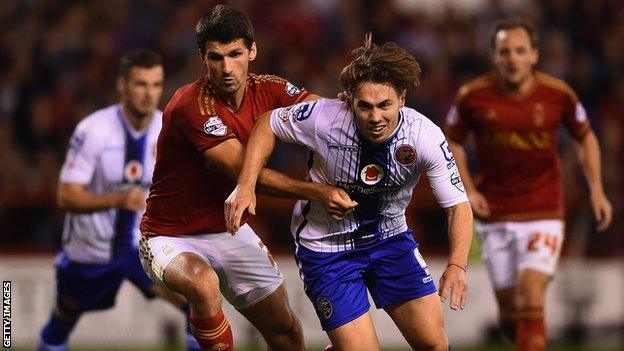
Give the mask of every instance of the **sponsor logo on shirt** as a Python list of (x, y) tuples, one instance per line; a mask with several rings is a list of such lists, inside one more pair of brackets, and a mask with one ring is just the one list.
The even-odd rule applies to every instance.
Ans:
[(444, 158), (447, 162), (447, 169), (450, 169), (455, 166), (455, 159), (448, 144), (446, 140), (444, 140), (439, 146), (443, 153)]
[(225, 136), (227, 133), (227, 126), (223, 122), (218, 116), (210, 116), (204, 124), (204, 130), (208, 135), (219, 136)]
[(307, 119), (311, 116), (313, 110), (316, 104), (316, 101), (311, 101), (304, 103), (297, 105), (297, 106), (296, 110), (292, 113), (294, 120), (295, 121), (299, 121), (299, 122), (303, 121)]
[(459, 190), (462, 192), (465, 192), (464, 186), (459, 174), (458, 170), (455, 170), (451, 175), (450, 180), (452, 185), (453, 185)]
[(301, 90), (297, 87), (289, 82), (287, 82), (285, 88), (287, 94), (292, 97), (301, 93)]
[(360, 174), (362, 180), (365, 184), (369, 185), (373, 185), (379, 182), (383, 178), (384, 174), (384, 170), (379, 166), (375, 164), (369, 164), (363, 168)]
[(404, 166), (409, 166), (415, 163), (416, 159), (416, 152), (415, 148), (410, 145), (405, 144), (398, 147), (395, 151), (394, 156), (396, 161), (400, 164)]
[(316, 303), (316, 308), (318, 313), (320, 317), (326, 319), (330, 318), (333, 312), (333, 308), (331, 302), (326, 297), (322, 296), (321, 296), (317, 298)]
[(131, 160), (125, 165), (124, 170), (124, 178), (130, 183), (134, 183), (139, 180), (140, 180), (143, 174), (143, 167), (141, 163), (135, 160)]

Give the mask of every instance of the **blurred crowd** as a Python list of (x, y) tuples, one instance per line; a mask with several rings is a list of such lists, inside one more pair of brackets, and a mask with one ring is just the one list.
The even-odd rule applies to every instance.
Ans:
[[(458, 1), (356, 0), (240, 0), (225, 2), (243, 10), (253, 21), (259, 54), (250, 69), (254, 72), (277, 74), (320, 95), (332, 97), (340, 91), (338, 74), (349, 58), (349, 52), (363, 41), (364, 33), (371, 31), (376, 42), (395, 41), (415, 55), (423, 70), (422, 85), (411, 95), (408, 103), (441, 125), (460, 84), (489, 69), (488, 32), (496, 19), (511, 15), (518, 15), (533, 20), (540, 30), (540, 69), (567, 81), (579, 95), (587, 110), (603, 151), (603, 174), (607, 194), (615, 208), (615, 223), (607, 234), (594, 234), (585, 184), (580, 169), (564, 132), (560, 141), (564, 167), (569, 243), (566, 252), (571, 255), (621, 255), (624, 247), (622, 238), (624, 190), (623, 143), (624, 121), (624, 2), (617, 0), (473, 0), (460, 7), (452, 7)], [(69, 137), (76, 123), (95, 110), (116, 102), (115, 80), (118, 58), (128, 50), (142, 45), (157, 50), (164, 58), (166, 79), (162, 108), (178, 87), (204, 74), (194, 35), (194, 24), (215, 1), (149, 0), (2, 0), (0, 4), (0, 234), (0, 251), (53, 250), (59, 248), (63, 213), (55, 208), (56, 182)], [(444, 213), (437, 208), (426, 183), (416, 190), (408, 220), (429, 251), (442, 252), (446, 246)], [(254, 223), (266, 240), (287, 250), (289, 241), (288, 227), (291, 202), (264, 198)], [(290, 174), (301, 176), (305, 169), (304, 154), (290, 146), (281, 148), (272, 161), (273, 166)]]

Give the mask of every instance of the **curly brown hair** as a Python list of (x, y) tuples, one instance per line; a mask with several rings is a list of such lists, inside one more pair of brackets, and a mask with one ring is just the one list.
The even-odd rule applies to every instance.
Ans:
[(399, 96), (406, 89), (416, 88), (420, 82), (421, 67), (414, 57), (404, 49), (393, 42), (387, 42), (379, 46), (373, 43), (371, 33), (367, 33), (365, 39), (363, 46), (353, 50), (351, 54), (355, 57), (341, 72), (340, 81), (345, 91), (351, 96), (360, 88), (361, 84), (368, 81), (376, 83), (387, 83), (391, 84)]

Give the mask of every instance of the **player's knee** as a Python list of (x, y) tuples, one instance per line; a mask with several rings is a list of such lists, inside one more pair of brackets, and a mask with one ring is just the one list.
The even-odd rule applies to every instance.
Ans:
[(208, 308), (213, 307), (215, 314), (221, 304), (218, 277), (212, 268), (202, 259), (195, 255), (183, 255), (176, 258), (175, 263), (170, 265), (165, 272), (165, 283), (174, 290), (180, 293), (195, 307), (202, 306), (202, 308)]
[(431, 341), (424, 345), (424, 350), (433, 351), (448, 351), (449, 349), (449, 345), (448, 340), (446, 336), (444, 336)]
[(304, 341), (304, 336), (302, 327), (300, 321), (293, 314), (290, 322), (284, 325), (284, 327), (274, 331), (273, 335), (269, 336), (267, 341), (272, 351), (286, 350), (301, 351), (305, 350)]

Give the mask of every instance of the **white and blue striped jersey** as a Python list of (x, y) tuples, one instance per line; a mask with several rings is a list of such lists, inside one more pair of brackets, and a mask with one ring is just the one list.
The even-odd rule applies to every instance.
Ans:
[[(156, 144), (162, 121), (162, 111), (155, 111), (151, 122), (143, 131), (137, 132), (123, 116), (122, 105), (118, 104), (94, 112), (78, 124), (71, 138), (68, 151), (60, 175), (60, 183), (74, 183), (86, 185), (88, 191), (97, 194), (116, 192), (132, 186), (139, 186), (148, 189), (151, 182), (155, 161)], [(63, 250), (72, 260), (83, 263), (105, 263), (136, 248), (140, 234), (139, 229), (140, 213), (115, 208), (89, 213), (66, 212), (63, 234)]]
[(413, 189), (418, 182), (421, 172), (426, 172), (437, 201), (444, 208), (468, 201), (455, 161), (444, 135), (439, 127), (423, 115), (411, 108), (401, 108), (397, 128), (384, 143), (377, 145), (368, 142), (358, 129), (353, 113), (346, 103), (337, 100), (323, 99), (274, 110), (270, 119), (270, 125), (275, 135), (283, 141), (302, 145), (310, 149), (309, 170), (310, 181), (332, 185), (345, 189), (351, 198), (359, 204), (344, 220), (338, 221), (332, 219), (319, 202), (298, 200), (293, 212), (291, 231), (297, 243), (317, 252), (334, 252), (353, 249), (359, 241), (377, 237), (385, 238), (407, 231), (405, 211), (411, 199)]

